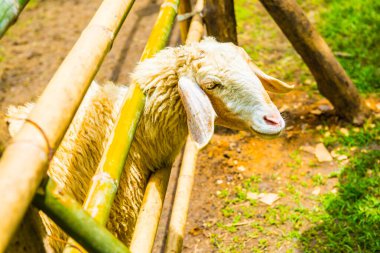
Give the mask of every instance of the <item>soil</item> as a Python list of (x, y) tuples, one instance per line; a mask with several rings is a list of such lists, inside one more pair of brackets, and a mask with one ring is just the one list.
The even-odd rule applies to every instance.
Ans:
[[(197, 173), (191, 201), (184, 242), (184, 252), (225, 252), (211, 240), (216, 233), (225, 245), (234, 240), (233, 236), (242, 236), (251, 230), (250, 221), (263, 219), (268, 209), (266, 204), (260, 203), (256, 205), (255, 216), (241, 223), (232, 236), (217, 225), (218, 222), (230, 222), (221, 210), (225, 207), (225, 201), (217, 196), (225, 189), (233, 191), (247, 179), (258, 175), (261, 179), (258, 185), (259, 192), (280, 194), (280, 198), (273, 205), (287, 204), (293, 209), (300, 203), (306, 208), (311, 209), (316, 207), (317, 203), (313, 196), (333, 191), (336, 179), (329, 179), (323, 184), (316, 187), (313, 183), (313, 177), (320, 174), (325, 177), (340, 168), (341, 164), (336, 161), (319, 163), (313, 154), (298, 150), (303, 146), (314, 146), (321, 141), (321, 134), (315, 130), (328, 125), (330, 129), (339, 128), (342, 124), (332, 113), (330, 104), (314, 90), (301, 89), (297, 82), (297, 89), (288, 95), (272, 95), (274, 101), (281, 110), (287, 122), (287, 128), (284, 134), (275, 139), (267, 140), (247, 133), (217, 128), (210, 145), (200, 152), (197, 165)], [(1, 41), (0, 48), (0, 144), (2, 149), (9, 140), (4, 119), (4, 114), (8, 106), (36, 100), (100, 4), (100, 0), (93, 1), (73, 0), (34, 1), (21, 15), (16, 25), (12, 27)], [(112, 48), (96, 77), (99, 82), (112, 81), (120, 83), (128, 83), (129, 75), (140, 56), (159, 10), (159, 4), (153, 0), (137, 1), (121, 30)], [(298, 251), (296, 244), (286, 242), (280, 247), (276, 246), (278, 235), (291, 231), (291, 225), (285, 223), (280, 226), (267, 226), (272, 232), (265, 236), (270, 242), (265, 248), (265, 252), (287, 252), (288, 249)], [(253, 238), (244, 242), (245, 247), (234, 252), (248, 252), (259, 243), (259, 238)], [(272, 64), (281, 53), (282, 41), (271, 57), (265, 59)], [(288, 191), (292, 183), (300, 195), (297, 203)], [(298, 229), (302, 232), (314, 225), (307, 221)], [(172, 45), (177, 42), (178, 34), (173, 32)], [(241, 37), (240, 43), (250, 43), (248, 38)], [(162, 244), (157, 244), (153, 252), (159, 252)], [(301, 187), (298, 182), (305, 182), (306, 187)], [(165, 230), (162, 222), (159, 233)], [(164, 219), (168, 214), (167, 209), (164, 214)], [(239, 204), (246, 205), (247, 201)], [(322, 109), (322, 114), (317, 112)]]

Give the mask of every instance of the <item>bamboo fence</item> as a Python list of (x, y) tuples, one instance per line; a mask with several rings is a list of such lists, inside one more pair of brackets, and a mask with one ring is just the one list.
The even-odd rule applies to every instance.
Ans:
[[(195, 172), (197, 155), (199, 151), (196, 144), (188, 137), (185, 148), (179, 176), (172, 210), (169, 225), (169, 229), (164, 252), (167, 253), (181, 252), (182, 250), (183, 242), (185, 234), (185, 228), (190, 201), (192, 189), (194, 181)], [(202, 18), (199, 13), (203, 8), (203, 0), (198, 0), (194, 9), (196, 14), (192, 18), (186, 42), (186, 44), (199, 41), (201, 40), (203, 33), (204, 27)]]
[[(132, 252), (147, 253), (152, 251), (155, 238), (162, 210), (165, 195), (170, 175), (170, 168), (166, 168), (158, 171), (152, 175), (147, 186), (140, 212), (136, 225), (130, 247)], [(195, 162), (198, 151), (194, 143), (190, 140), (188, 140), (186, 145), (184, 157), (181, 168), (177, 191), (182, 187), (186, 188), (187, 193), (180, 191), (185, 194), (181, 196), (176, 192), (176, 198), (184, 197), (183, 203), (185, 208), (177, 214), (175, 220), (181, 219), (183, 224), (184, 224), (186, 220), (193, 179), (188, 180), (184, 178), (188, 175), (194, 175)], [(196, 42), (200, 40), (203, 34), (203, 26), (202, 19), (198, 13), (192, 19), (187, 38), (186, 43)], [(172, 236), (171, 238), (173, 245), (182, 245), (182, 240), (180, 236), (176, 237)], [(202, 1), (197, 1), (196, 10), (201, 10), (203, 5)], [(174, 227), (181, 227), (179, 231), (184, 230), (184, 225), (177, 224)], [(183, 168), (192, 171), (193, 172), (184, 172)], [(182, 209), (177, 205), (181, 203), (177, 203), (176, 209)], [(183, 184), (183, 186), (179, 186), (179, 184)], [(176, 253), (180, 251), (172, 251)]]
[[(139, 119), (145, 103), (145, 97), (138, 84), (133, 84), (129, 90), (114, 130), (101, 161), (98, 169), (94, 177), (98, 177), (105, 174), (112, 180), (92, 180), (89, 191), (84, 204), (84, 209), (91, 214), (98, 223), (105, 227), (113, 201), (115, 197), (118, 183), (123, 170)], [(156, 22), (144, 50), (140, 61), (142, 61), (152, 56), (165, 47), (168, 41), (177, 11), (178, 5), (178, 0), (166, 0), (162, 5)], [(77, 247), (71, 247), (76, 242), (70, 240), (64, 252), (69, 253), (79, 252)], [(145, 236), (144, 242), (147, 242)], [(132, 251), (136, 253), (141, 251)]]
[(30, 0), (0, 0), (0, 39), (5, 33), (9, 27), (15, 23), (18, 17), (26, 5), (29, 1)]
[(70, 197), (63, 194), (57, 186), (52, 180), (48, 180), (45, 190), (42, 194), (38, 192), (35, 196), (33, 203), (37, 207), (42, 210), (52, 219), (65, 231), (72, 236), (85, 248), (90, 252), (99, 253), (126, 253), (130, 252), (126, 246), (115, 237), (104, 227), (99, 225), (87, 212), (82, 209), (82, 206)]
[(49, 160), (52, 154), (62, 139), (83, 97), (106, 54), (110, 49), (114, 38), (119, 30), (134, 1), (130, 0), (104, 0), (91, 21), (82, 34), (51, 80), (29, 116), (29, 121), (35, 124), (26, 123), (5, 150), (0, 161), (0, 192), (2, 192), (2, 204), (0, 210), (0, 217), (7, 217), (0, 220), (0, 252), (4, 251), (12, 236), (20, 223), (42, 180), (46, 175)]
[[(184, 18), (186, 19), (180, 20), (177, 19), (179, 23), (181, 39), (182, 43), (185, 43), (189, 29), (190, 25), (190, 19), (188, 18)], [(178, 13), (178, 17), (179, 17), (190, 14), (191, 12), (191, 4), (190, 0), (180, 0), (179, 5)]]

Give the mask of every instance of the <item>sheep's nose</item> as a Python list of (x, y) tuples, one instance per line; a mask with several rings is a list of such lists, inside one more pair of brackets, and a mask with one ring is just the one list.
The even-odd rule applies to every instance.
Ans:
[(280, 126), (281, 118), (275, 114), (267, 114), (269, 115), (265, 115), (263, 118), (266, 124), (274, 126)]

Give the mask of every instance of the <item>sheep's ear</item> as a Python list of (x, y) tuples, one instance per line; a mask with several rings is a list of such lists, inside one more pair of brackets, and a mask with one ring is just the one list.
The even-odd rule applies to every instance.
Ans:
[(192, 140), (196, 142), (198, 148), (204, 147), (210, 140), (213, 134), (214, 130), (214, 123), (216, 114), (208, 97), (195, 81), (188, 77), (184, 76), (179, 79), (178, 88), (179, 86), (179, 93), (186, 112), (187, 117), (187, 121), (188, 127)]
[(254, 64), (249, 56), (242, 47), (235, 46), (238, 50), (238, 51), (246, 61), (249, 65), (251, 69), (261, 81), (264, 87), (267, 91), (278, 93), (286, 93), (290, 91), (294, 88), (294, 85), (290, 85), (266, 74), (259, 68)]
[(290, 85), (280, 80), (266, 74), (262, 71), (252, 62), (250, 62), (250, 66), (253, 71), (260, 80), (267, 91), (278, 93), (286, 93), (291, 91), (294, 87), (294, 85)]

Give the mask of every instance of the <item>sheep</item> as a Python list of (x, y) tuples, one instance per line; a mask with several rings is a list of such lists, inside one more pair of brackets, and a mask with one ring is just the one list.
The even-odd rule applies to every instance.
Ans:
[[(207, 38), (201, 42), (162, 50), (153, 57), (138, 64), (132, 75), (133, 82), (139, 85), (146, 96), (146, 103), (121, 178), (119, 187), (107, 226), (121, 241), (128, 245), (130, 241), (147, 181), (152, 172), (171, 166), (176, 156), (184, 144), (188, 133), (201, 149), (211, 140), (215, 124), (238, 130), (243, 130), (266, 136), (276, 136), (285, 128), (285, 122), (265, 90), (284, 93), (291, 90), (292, 86), (265, 74), (253, 64), (243, 49), (230, 43), (220, 43), (211, 38)], [(108, 138), (117, 119), (117, 115), (128, 88), (112, 84), (100, 85), (93, 82), (50, 165), (48, 173), (59, 185), (64, 192), (83, 202), (90, 180), (96, 169)], [(63, 245), (54, 238), (65, 239), (64, 234), (46, 216), (40, 215), (48, 233), (47, 243), (54, 253), (61, 250)], [(33, 106), (28, 104), (26, 107), (10, 108), (8, 118), (11, 134), (16, 132), (19, 127), (12, 124), (22, 115), (26, 116)]]

